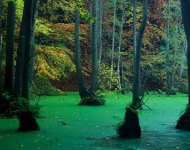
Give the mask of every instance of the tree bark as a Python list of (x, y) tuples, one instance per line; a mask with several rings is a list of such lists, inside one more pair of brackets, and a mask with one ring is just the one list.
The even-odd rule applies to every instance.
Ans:
[[(2, 6), (2, 2), (4, 1), (1, 0), (0, 3), (0, 101), (2, 100), (2, 96), (4, 84), (3, 85), (3, 80), (2, 76), (3, 78), (2, 67), (2, 34), (1, 27), (2, 17), (1, 19), (2, 15), (2, 8), (3, 10)], [(1, 106), (1, 102), (0, 103)]]
[(121, 64), (122, 66), (121, 59), (121, 53), (122, 41), (123, 27), (124, 23), (125, 9), (125, 5), (123, 5), (122, 15), (121, 22), (120, 30), (119, 39), (118, 54), (118, 61), (117, 65), (118, 77), (118, 85), (120, 86), (124, 84), (120, 82), (122, 81), (121, 78), (123, 78), (121, 68), (122, 68)]
[(27, 98), (25, 99), (29, 99), (29, 88), (30, 66), (29, 66), (31, 59), (31, 49), (32, 33), (32, 15), (33, 11), (32, 13), (33, 7), (32, 9), (33, 4), (33, 0), (25, 0), (25, 4), (24, 4), (26, 8), (24, 13), (26, 13), (26, 32), (25, 30), (26, 34), (25, 33), (26, 37), (25, 41), (24, 58), (23, 70), (22, 83), (22, 97)]
[(140, 98), (139, 99), (140, 93), (140, 66), (141, 54), (141, 50), (143, 35), (147, 22), (148, 14), (147, 10), (148, 10), (147, 4), (147, 0), (143, 0), (143, 19), (139, 30), (137, 44), (136, 48), (135, 63), (135, 74), (133, 86), (133, 95), (132, 106), (135, 106), (136, 107), (138, 103)]
[[(185, 32), (187, 40), (187, 59), (188, 75), (188, 93), (190, 93), (190, 19), (189, 21), (190, 15), (190, 7), (189, 0), (181, 0), (181, 6), (182, 18)], [(190, 96), (188, 96), (188, 105), (190, 105)]]
[[(175, 84), (175, 79), (176, 69), (175, 67), (176, 63), (176, 59), (177, 51), (179, 48), (178, 40), (177, 37), (174, 37), (174, 48), (172, 53), (173, 53), (172, 63), (171, 70), (171, 91), (170, 89), (171, 93), (169, 94), (176, 95)], [(174, 19), (175, 28), (173, 32), (174, 32), (176, 36), (178, 33), (179, 28), (178, 30), (179, 25), (178, 20), (177, 8), (175, 8), (175, 14), (174, 12), (175, 16), (175, 21)]]
[(143, 0), (143, 18), (142, 23), (139, 30), (137, 45), (136, 49), (135, 66), (135, 77), (133, 87), (133, 97), (131, 106), (128, 107), (130, 108), (126, 108), (126, 110), (125, 117), (123, 122), (118, 128), (118, 136), (122, 138), (140, 138), (141, 136), (141, 127), (140, 127), (138, 115), (136, 111), (139, 107), (138, 102), (139, 104), (139, 99), (140, 81), (140, 64), (141, 52), (141, 48), (143, 36), (144, 31), (146, 26), (148, 14), (147, 16), (147, 0)]
[[(38, 0), (25, 0), (24, 3), (24, 8), (23, 15), (28, 16), (25, 18), (26, 19), (21, 21), (27, 21), (24, 23), (25, 27), (25, 36), (24, 51), (23, 49), (24, 54), (23, 63), (24, 61), (22, 76), (22, 95), (20, 95), (29, 101), (29, 96), (30, 82), (29, 84), (31, 69), (34, 69), (30, 67), (31, 57), (31, 49), (33, 45), (32, 45), (33, 43), (32, 42), (34, 34), (33, 35), (34, 30), (35, 16), (36, 12), (33, 11), (37, 10), (37, 6)], [(29, 110), (28, 106), (29, 104), (25, 106), (27, 111), (22, 112), (18, 117), (19, 119), (19, 126), (18, 130), (22, 131), (33, 130), (39, 130), (39, 126), (37, 122), (36, 121), (35, 117), (32, 112), (32, 110)]]
[(11, 1), (9, 1), (8, 4), (8, 12), (7, 19), (6, 36), (6, 60), (5, 77), (5, 91), (6, 91), (11, 95), (13, 94), (14, 74), (13, 68), (14, 70), (14, 38), (15, 22), (15, 2)]
[[(137, 7), (137, 0), (134, 0), (133, 13), (133, 48), (135, 58), (136, 56), (136, 45), (137, 41), (136, 34), (136, 22), (137, 24), (136, 17), (136, 13), (137, 9), (136, 11)], [(135, 65), (135, 60), (134, 62), (134, 67)]]
[(3, 0), (1, 0), (0, 3), (0, 28), (1, 30), (2, 18), (2, 14), (3, 10), (2, 3), (3, 5)]
[(29, 71), (29, 88), (31, 88), (34, 74), (34, 70), (35, 54), (35, 37), (34, 33), (35, 27), (35, 21), (37, 17), (37, 13), (39, 4), (39, 0), (34, 0), (33, 6), (32, 9), (32, 13), (33, 11), (32, 16), (32, 25), (31, 29), (32, 27), (31, 32), (32, 30), (31, 35), (31, 51), (30, 56)]
[(111, 90), (112, 86), (112, 80), (114, 65), (114, 56), (115, 42), (115, 28), (116, 24), (115, 26), (116, 22), (116, 1), (118, 0), (114, 0), (114, 7), (113, 11), (114, 15), (113, 16), (113, 20), (112, 35), (112, 42), (111, 57), (111, 68), (110, 81), (109, 90)]
[(103, 1), (101, 0), (99, 0), (98, 9), (98, 13), (99, 11), (98, 16), (98, 45), (97, 43), (98, 47), (98, 66), (99, 68), (101, 64), (102, 54), (102, 28), (103, 14)]
[(170, 21), (170, 16), (169, 18), (170, 12), (170, 0), (166, 0), (168, 1), (167, 12), (166, 29), (167, 27), (167, 38), (166, 53), (166, 68), (165, 66), (166, 70), (166, 94), (169, 95), (171, 94), (171, 76), (170, 72), (171, 74), (170, 67), (170, 62), (169, 58), (170, 48), (170, 23), (169, 25)]
[[(90, 94), (90, 95), (94, 95), (98, 88), (98, 61), (97, 63), (98, 59), (97, 55), (98, 57), (97, 43), (98, 39), (96, 38), (98, 37), (97, 32), (97, 21), (94, 21), (92, 24), (92, 71), (91, 78), (92, 76), (91, 82), (91, 86), (89, 90)], [(97, 0), (93, 0), (93, 17), (96, 18), (97, 18)]]
[(80, 32), (79, 29), (79, 11), (77, 7), (75, 10), (75, 54), (76, 74), (79, 90), (79, 95), (80, 93), (81, 100), (85, 98), (86, 97), (88, 97), (88, 92), (86, 88), (85, 83), (84, 77), (82, 71), (81, 58), (80, 47), (79, 32)]
[[(23, 70), (24, 58), (24, 54), (26, 38), (26, 24), (27, 18), (26, 20), (27, 16), (26, 13), (23, 13), (21, 25), (20, 29), (19, 38), (17, 53), (16, 64), (15, 79), (14, 96), (16, 98), (20, 96), (21, 96), (22, 90), (22, 82)], [(24, 8), (23, 12), (26, 12), (27, 7), (25, 5)]]
[[(182, 18), (185, 32), (187, 40), (187, 62), (188, 78), (188, 94), (190, 94), (190, 19), (189, 21), (190, 15), (190, 5), (189, 0), (181, 0), (180, 3), (181, 1), (181, 6)], [(190, 95), (188, 95), (188, 105), (185, 112), (181, 115), (177, 122), (176, 127), (178, 129), (186, 130), (190, 130)]]

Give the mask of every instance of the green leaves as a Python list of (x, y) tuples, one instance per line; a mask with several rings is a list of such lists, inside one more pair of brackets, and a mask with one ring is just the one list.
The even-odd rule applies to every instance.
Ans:
[(9, 100), (11, 97), (11, 95), (6, 91), (1, 95), (7, 100)]
[(77, 1), (76, 3), (75, 1), (75, 9), (79, 10), (79, 12), (81, 16), (81, 18), (86, 19), (84, 20), (88, 20), (92, 23), (98, 19), (93, 17), (90, 15), (90, 14), (84, 7), (85, 4), (81, 1)]

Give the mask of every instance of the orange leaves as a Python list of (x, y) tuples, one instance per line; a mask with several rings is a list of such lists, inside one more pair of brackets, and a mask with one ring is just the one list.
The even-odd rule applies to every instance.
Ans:
[[(54, 23), (53, 28), (60, 32), (69, 32), (74, 33), (75, 25), (74, 23), (64, 24), (66, 23), (58, 23), (56, 24), (55, 25)], [(88, 25), (86, 24), (80, 24), (80, 32), (85, 33), (88, 31)]]

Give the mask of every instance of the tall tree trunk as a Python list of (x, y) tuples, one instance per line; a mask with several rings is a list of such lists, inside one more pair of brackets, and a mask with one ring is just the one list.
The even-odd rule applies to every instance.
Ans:
[(178, 88), (181, 89), (180, 92), (187, 93), (187, 91), (186, 86), (185, 88), (182, 82), (182, 77), (185, 65), (187, 58), (186, 59), (187, 47), (187, 42), (185, 39), (183, 42), (183, 45), (181, 49), (182, 49), (182, 53), (180, 59), (180, 64), (178, 74)]
[[(103, 105), (102, 101), (99, 101), (98, 97), (96, 94), (96, 93), (98, 89), (98, 75), (99, 71), (98, 64), (98, 56), (97, 43), (98, 39), (97, 26), (97, 21), (95, 20), (90, 27), (90, 34), (91, 32), (90, 38), (90, 42), (92, 42), (90, 45), (91, 52), (92, 66), (91, 81), (91, 85), (89, 89), (87, 91), (85, 84), (84, 78), (82, 73), (82, 69), (80, 57), (80, 53), (79, 34), (79, 13), (77, 8), (75, 11), (75, 53), (76, 64), (77, 78), (77, 79), (79, 87), (79, 91), (81, 98), (81, 102), (80, 100), (79, 105)], [(97, 15), (97, 0), (93, 0), (93, 2), (92, 4), (90, 0), (90, 4), (92, 5), (92, 17), (94, 18), (98, 18)]]
[[(89, 34), (90, 40), (89, 38), (90, 45), (89, 50), (90, 48), (90, 53), (92, 53), (92, 35), (93, 37), (92, 32), (92, 23), (93, 22), (89, 21)], [(92, 1), (94, 0), (89, 0), (89, 11), (91, 16), (93, 16), (93, 8), (92, 7), (93, 5)]]
[(139, 30), (137, 44), (136, 48), (135, 63), (135, 74), (133, 86), (133, 95), (132, 106), (136, 107), (138, 104), (140, 97), (139, 99), (140, 93), (140, 69), (141, 53), (141, 49), (143, 36), (144, 32), (147, 22), (148, 14), (147, 10), (148, 10), (147, 4), (147, 0), (143, 0), (143, 19)]
[[(189, 21), (190, 15), (190, 7), (189, 0), (181, 0), (181, 7), (182, 15), (183, 23), (184, 27), (187, 40), (187, 59), (188, 75), (188, 93), (190, 93), (190, 19)], [(188, 98), (188, 103), (190, 106), (190, 95)]]
[[(3, 73), (2, 73), (2, 36), (0, 32), (0, 101), (3, 99), (1, 97), (3, 92), (3, 85), (5, 85), (3, 84)], [(0, 31), (1, 32), (1, 31)], [(1, 102), (0, 103), (1, 103)]]
[(99, 11), (98, 16), (98, 44), (97, 42), (98, 48), (98, 61), (99, 65), (98, 63), (99, 67), (100, 67), (102, 56), (102, 28), (103, 14), (103, 1), (101, 0), (99, 0), (98, 7), (98, 13)]
[(79, 21), (79, 11), (77, 7), (75, 9), (75, 54), (76, 74), (79, 90), (79, 92), (81, 99), (83, 99), (87, 97), (88, 97), (88, 92), (86, 88), (85, 83), (84, 77), (82, 72), (81, 57), (80, 51), (80, 47), (79, 32), (80, 32), (79, 29), (80, 24)]
[(110, 81), (109, 90), (111, 90), (112, 86), (112, 80), (114, 65), (114, 56), (115, 42), (115, 31), (116, 17), (116, 1), (118, 0), (114, 0), (114, 6), (113, 13), (114, 13), (113, 17), (113, 21), (112, 34), (112, 42), (111, 57), (111, 68)]
[[(174, 37), (174, 43), (173, 56), (172, 60), (171, 73), (171, 85), (170, 89), (171, 87), (171, 92), (170, 94), (174, 95), (176, 94), (175, 87), (175, 77), (176, 69), (175, 71), (176, 58), (176, 54), (179, 47), (178, 41), (177, 37)], [(177, 8), (175, 8), (175, 18), (174, 23), (175, 25), (174, 32), (176, 36), (178, 33), (178, 25), (179, 27), (178, 22)]]
[[(25, 15), (27, 16), (25, 22), (26, 20), (25, 26), (26, 24), (25, 30), (26, 40), (25, 38), (24, 61), (22, 77), (22, 94), (21, 96), (28, 100), (29, 100), (29, 88), (30, 90), (29, 82), (31, 70), (30, 66), (31, 56), (31, 52), (34, 26), (35, 18), (34, 19), (36, 12), (35, 12), (37, 9), (38, 0), (25, 0), (24, 3), (24, 8), (23, 15)], [(31, 110), (28, 109), (28, 105), (25, 106), (27, 111), (22, 112), (18, 117), (19, 117), (19, 126), (18, 130), (22, 131), (31, 130), (39, 130), (39, 126), (34, 116), (31, 111)], [(22, 21), (24, 21), (23, 19)]]
[(0, 113), (2, 110), (1, 106), (2, 108), (3, 106), (3, 102), (4, 104), (3, 100), (3, 96), (2, 93), (3, 95), (4, 85), (3, 80), (2, 65), (2, 39), (1, 30), (0, 33)]
[[(190, 15), (190, 5), (189, 0), (180, 0), (181, 4), (181, 6), (182, 18), (185, 32), (187, 40), (187, 62), (188, 78), (188, 94), (190, 94), (190, 19), (189, 21)], [(188, 105), (184, 114), (181, 115), (177, 122), (176, 128), (178, 129), (189, 130), (190, 130), (190, 95), (188, 95)]]
[(125, 5), (123, 5), (122, 15), (121, 22), (120, 30), (119, 39), (118, 54), (118, 61), (117, 65), (118, 77), (118, 85), (121, 86), (122, 85), (121, 82), (121, 78), (123, 78), (121, 68), (122, 68), (121, 63), (122, 65), (121, 60), (121, 54), (122, 40), (123, 29), (124, 19), (125, 9)]
[(171, 78), (170, 71), (171, 73), (170, 68), (170, 62), (169, 58), (170, 52), (170, 27), (169, 23), (170, 19), (169, 14), (170, 16), (170, 0), (168, 0), (167, 11), (167, 18), (166, 22), (167, 34), (167, 38), (166, 53), (166, 94), (169, 95), (171, 94)]
[(8, 11), (7, 20), (6, 37), (6, 60), (5, 77), (5, 91), (9, 92), (10, 96), (11, 95), (13, 94), (14, 74), (13, 67), (14, 69), (14, 37), (15, 21), (15, 2), (11, 1), (9, 1), (8, 4)]
[(33, 0), (25, 0), (25, 4), (24, 4), (26, 7), (26, 12), (25, 12), (27, 16), (26, 21), (26, 37), (24, 53), (24, 61), (23, 68), (22, 85), (22, 97), (27, 98), (25, 99), (29, 99), (29, 76), (30, 78), (29, 69), (30, 67), (29, 66), (31, 59), (31, 49), (32, 33), (32, 12)]
[(39, 4), (39, 0), (34, 0), (32, 14), (32, 27), (31, 32), (32, 30), (31, 35), (31, 50), (30, 57), (31, 57), (29, 65), (29, 88), (31, 88), (34, 74), (34, 70), (35, 54), (35, 37), (34, 33), (35, 27), (35, 21), (37, 17), (37, 13)]
[(2, 15), (2, 8), (3, 10), (2, 6), (2, 2), (4, 1), (1, 0), (0, 3), (0, 106), (1, 104), (3, 89), (3, 85), (4, 87), (3, 80), (2, 65), (2, 33), (1, 29)]
[[(15, 85), (14, 96), (17, 97), (21, 96), (22, 88), (22, 72), (24, 61), (24, 51), (26, 44), (25, 46), (26, 38), (26, 24), (27, 18), (26, 13), (23, 13), (21, 26), (19, 36), (19, 41), (17, 53), (16, 65), (15, 80)], [(34, 25), (36, 17), (39, 0), (35, 0), (33, 8), (34, 9), (33, 12), (35, 13), (31, 14), (35, 16), (32, 16), (32, 21), (31, 38), (31, 50), (29, 68), (30, 68), (29, 73), (29, 87), (31, 87), (32, 78), (33, 74), (34, 60), (35, 55), (34, 50), (35, 45), (34, 38)], [(26, 7), (23, 8), (26, 9), (28, 8)], [(23, 10), (25, 11), (27, 10)]]
[(2, 14), (3, 10), (2, 3), (3, 5), (3, 0), (1, 0), (0, 3), (0, 28), (1, 30), (2, 18)]
[[(137, 0), (134, 0), (133, 13), (133, 45), (134, 57), (136, 57), (136, 45), (137, 41), (136, 34), (136, 22), (137, 24), (136, 18), (137, 4)], [(134, 62), (134, 67), (135, 65), (135, 60)]]
[[(97, 63), (98, 59), (98, 55), (97, 44), (98, 39), (96, 38), (98, 37), (97, 33), (98, 35), (97, 30), (97, 21), (94, 21), (92, 24), (92, 71), (91, 78), (92, 76), (91, 82), (91, 86), (89, 90), (90, 94), (93, 95), (95, 95), (93, 94), (97, 91), (98, 87), (98, 61)], [(97, 0), (93, 0), (93, 17), (96, 18), (97, 18)]]
[(25, 13), (24, 12), (26, 12), (27, 7), (25, 5), (24, 7), (22, 18), (22, 20), (20, 29), (19, 38), (17, 53), (16, 63), (15, 78), (14, 96), (16, 98), (21, 96), (22, 90), (22, 84), (23, 70), (24, 58), (24, 54), (26, 39), (26, 28), (27, 14)]
[(146, 26), (148, 14), (147, 16), (147, 8), (148, 10), (147, 4), (147, 0), (143, 0), (143, 19), (139, 30), (138, 37), (137, 45), (136, 49), (135, 68), (135, 77), (133, 87), (133, 97), (131, 106), (128, 107), (130, 108), (126, 108), (126, 111), (124, 121), (118, 128), (117, 132), (120, 138), (140, 138), (141, 136), (141, 129), (137, 112), (135, 112), (138, 107), (139, 98), (140, 80), (140, 64), (141, 52), (141, 48), (143, 36), (144, 31)]

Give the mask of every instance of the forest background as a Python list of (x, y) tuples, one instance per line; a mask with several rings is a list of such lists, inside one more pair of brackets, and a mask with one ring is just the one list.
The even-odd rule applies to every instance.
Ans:
[[(186, 51), (187, 45), (181, 18), (180, 5), (177, 0), (171, 0), (169, 6), (166, 0), (155, 1), (157, 0), (148, 0), (148, 20), (144, 35), (142, 47), (141, 68), (141, 86), (144, 91), (153, 91), (161, 90), (166, 92), (170, 89), (168, 94), (174, 94), (177, 92), (182, 92), (187, 93), (187, 78)], [(75, 25), (75, 3), (70, 2), (63, 0), (41, 0), (39, 4), (38, 15), (36, 20), (35, 33), (35, 72), (33, 77), (32, 92), (39, 95), (52, 95), (61, 94), (65, 91), (78, 91), (76, 78), (74, 50), (75, 45), (74, 41)], [(132, 88), (134, 73), (133, 29), (133, 5), (131, 1), (118, 0), (116, 1), (103, 1), (99, 3), (102, 21), (101, 28), (102, 33), (99, 38), (101, 42), (100, 50), (101, 54), (99, 83), (99, 87), (102, 91), (123, 89), (129, 92)], [(80, 28), (80, 43), (83, 73), (87, 82), (87, 87), (90, 82), (90, 75), (92, 67), (90, 61), (91, 57), (90, 46), (90, 31), (88, 14), (86, 11), (90, 12), (89, 1), (85, 1), (82, 5), (83, 9), (81, 13)], [(3, 1), (1, 34), (2, 36), (2, 70), (5, 75), (6, 39), (7, 11), (7, 1)], [(15, 38), (15, 49), (17, 49), (23, 9), (23, 0), (16, 0)], [(142, 21), (142, 1), (137, 1), (137, 20), (136, 25), (138, 30)], [(124, 20), (122, 22), (122, 16), (124, 16)], [(14, 57), (16, 59), (16, 50)]]
[[(182, 11), (183, 21), (187, 28), (185, 28), (187, 39), (186, 40), (182, 23), (180, 4), (177, 0), (159, 1), (150, 0), (136, 1), (117, 0), (109, 1), (98, 0), (88, 1), (79, 1), (81, 0), (67, 2), (63, 0), (52, 1), (52, 0), (41, 1), (37, 0), (11, 0), (0, 2), (0, 25), (1, 27), (0, 38), (0, 109), (2, 116), (13, 115), (17, 116), (19, 120), (19, 130), (39, 130), (40, 128), (35, 119), (39, 111), (38, 102), (31, 101), (33, 94), (38, 96), (64, 94), (64, 91), (78, 91), (81, 98), (79, 105), (104, 105), (105, 101), (101, 96), (105, 91), (115, 91), (123, 93), (133, 91), (133, 97), (132, 104), (126, 107), (125, 121), (118, 129), (119, 136), (125, 137), (123, 130), (132, 132), (132, 130), (125, 129), (128, 118), (132, 118), (132, 126), (135, 132), (131, 137), (141, 137), (141, 131), (138, 120), (138, 111), (144, 104), (143, 99), (145, 92), (152, 91), (164, 92), (168, 95), (174, 95), (178, 92), (188, 93), (188, 87), (187, 72), (186, 57), (189, 53), (188, 33), (189, 25), (188, 19), (190, 12)], [(181, 1), (181, 6), (182, 10), (190, 10), (188, 1)], [(180, 121), (177, 122), (181, 125)]]

